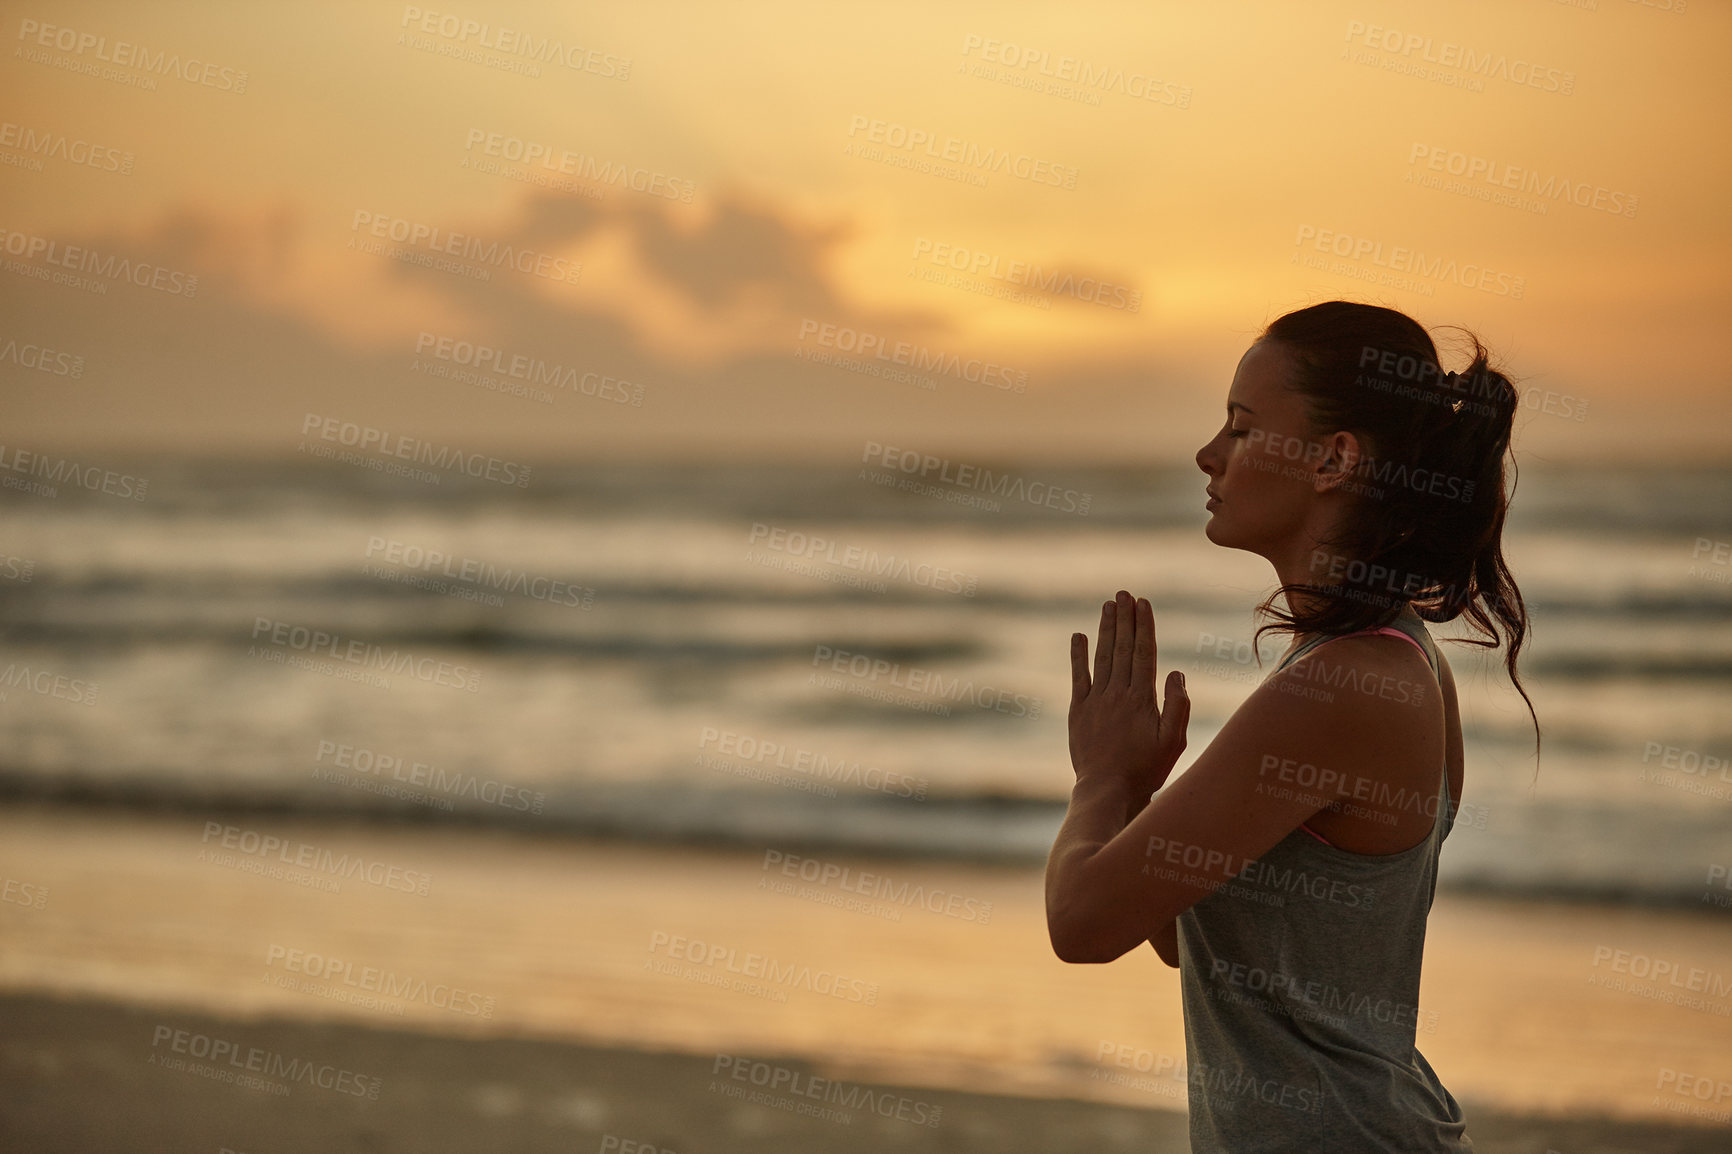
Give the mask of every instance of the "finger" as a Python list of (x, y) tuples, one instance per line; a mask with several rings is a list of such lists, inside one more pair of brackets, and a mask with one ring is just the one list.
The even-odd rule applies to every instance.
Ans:
[(1177, 669), (1168, 674), (1165, 684), (1165, 703), (1161, 713), (1161, 741), (1170, 756), (1177, 756), (1186, 747), (1188, 723), (1191, 707), (1183, 673)]
[(1112, 667), (1112, 657), (1115, 640), (1116, 618), (1115, 603), (1110, 601), (1103, 604), (1103, 612), (1097, 642), (1094, 678), (1095, 683), (1102, 684), (1107, 683)]
[(1087, 650), (1088, 644), (1086, 634), (1080, 633), (1071, 634), (1071, 646), (1070, 653), (1072, 676), (1072, 706), (1076, 705), (1088, 695), (1091, 685), (1087, 667)]
[(1112, 683), (1124, 688), (1129, 688), (1131, 677), (1131, 659), (1135, 636), (1135, 603), (1128, 591), (1120, 590), (1114, 602), (1116, 622), (1112, 671)]
[(1130, 689), (1134, 700), (1146, 700), (1154, 704), (1154, 676), (1155, 656), (1152, 605), (1145, 598), (1137, 598), (1134, 609), (1135, 635), (1131, 663)]

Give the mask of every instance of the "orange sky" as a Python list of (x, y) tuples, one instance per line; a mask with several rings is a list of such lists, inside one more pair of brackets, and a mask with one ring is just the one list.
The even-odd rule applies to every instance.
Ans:
[[(1000, 5), (496, 5), (7, 5), (0, 29), (0, 184), (8, 262), (0, 276), (0, 367), (10, 440), (36, 448), (292, 453), (308, 411), (483, 448), (539, 454), (847, 455), (871, 437), (949, 451), (1132, 460), (1185, 457), (1213, 431), (1235, 362), (1253, 333), (1280, 312), (1332, 296), (1372, 301), (1478, 332), (1531, 392), (1517, 447), (1542, 458), (1725, 458), (1732, 394), (1720, 341), (1732, 304), (1728, 221), (1731, 9), (1701, 2), (1676, 13), (1632, 2), (1270, 3), (1099, 5), (1011, 12)], [(548, 403), (427, 373), (415, 349), (445, 336), (629, 384), (639, 406), (561, 388)], [(1022, 393), (941, 372), (928, 388), (812, 362), (827, 325), (993, 367)], [(349, 247), (376, 221), (507, 245), (533, 270), (437, 271)], [(83, 272), (106, 292), (40, 279), (69, 246), (199, 277), (192, 297)], [(24, 365), (26, 345), (83, 358), (78, 377)], [(565, 49), (531, 76), (507, 50), (525, 39)], [(1495, 203), (1487, 175), (1530, 187), (1523, 203)], [(552, 171), (505, 161), (523, 146), (547, 148)], [(596, 164), (639, 177), (643, 190), (593, 180)], [(1030, 265), (1054, 277), (1047, 291), (1014, 283)], [(949, 177), (907, 164), (959, 160)], [(1586, 205), (1532, 191), (1569, 186)], [(1007, 154), (1014, 169), (969, 164)], [(1105, 305), (1077, 298), (1110, 285)]]

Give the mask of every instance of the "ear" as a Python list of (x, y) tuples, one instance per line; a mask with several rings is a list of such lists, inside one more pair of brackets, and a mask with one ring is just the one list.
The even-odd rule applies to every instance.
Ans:
[(1356, 434), (1343, 430), (1330, 434), (1321, 440), (1323, 461), (1315, 467), (1313, 482), (1315, 492), (1322, 493), (1340, 489), (1351, 482), (1363, 459), (1362, 446)]

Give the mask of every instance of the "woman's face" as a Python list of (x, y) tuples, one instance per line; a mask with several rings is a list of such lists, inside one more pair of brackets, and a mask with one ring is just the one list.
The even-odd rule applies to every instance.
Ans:
[(1246, 550), (1270, 557), (1296, 546), (1318, 497), (1314, 481), (1327, 453), (1322, 443), (1312, 436), (1302, 395), (1286, 386), (1290, 354), (1274, 341), (1259, 341), (1242, 356), (1228, 393), (1226, 419), (1218, 434), (1195, 455), (1198, 466), (1210, 477), (1208, 509), (1213, 513), (1204, 531), (1213, 544)]

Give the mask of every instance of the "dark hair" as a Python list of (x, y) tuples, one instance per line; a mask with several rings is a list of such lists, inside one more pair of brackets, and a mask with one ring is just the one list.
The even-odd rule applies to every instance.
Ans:
[[(1507, 642), (1505, 665), (1534, 722), (1537, 760), (1540, 738), (1538, 717), (1517, 672), (1517, 657), (1529, 627), (1527, 609), (1502, 553), (1501, 538), (1515, 477), (1513, 455), (1505, 471), (1518, 395), (1508, 376), (1490, 366), (1488, 350), (1470, 333), (1474, 356), (1464, 373), (1445, 373), (1427, 329), (1398, 310), (1336, 299), (1287, 313), (1268, 325), (1258, 339), (1278, 343), (1292, 356), (1288, 386), (1304, 396), (1312, 428), (1323, 434), (1348, 430), (1360, 438), (1362, 457), (1345, 489), (1353, 499), (1352, 512), (1338, 536), (1312, 557), (1312, 574), (1325, 566), (1330, 580), (1282, 585), (1257, 611), (1277, 619), (1257, 629), (1289, 633), (1346, 633), (1388, 625), (1409, 603), (1426, 622), (1448, 622), (1464, 615), (1481, 637), (1462, 638), (1465, 643), (1493, 649)], [(1294, 593), (1292, 612), (1275, 604), (1286, 593)]]

